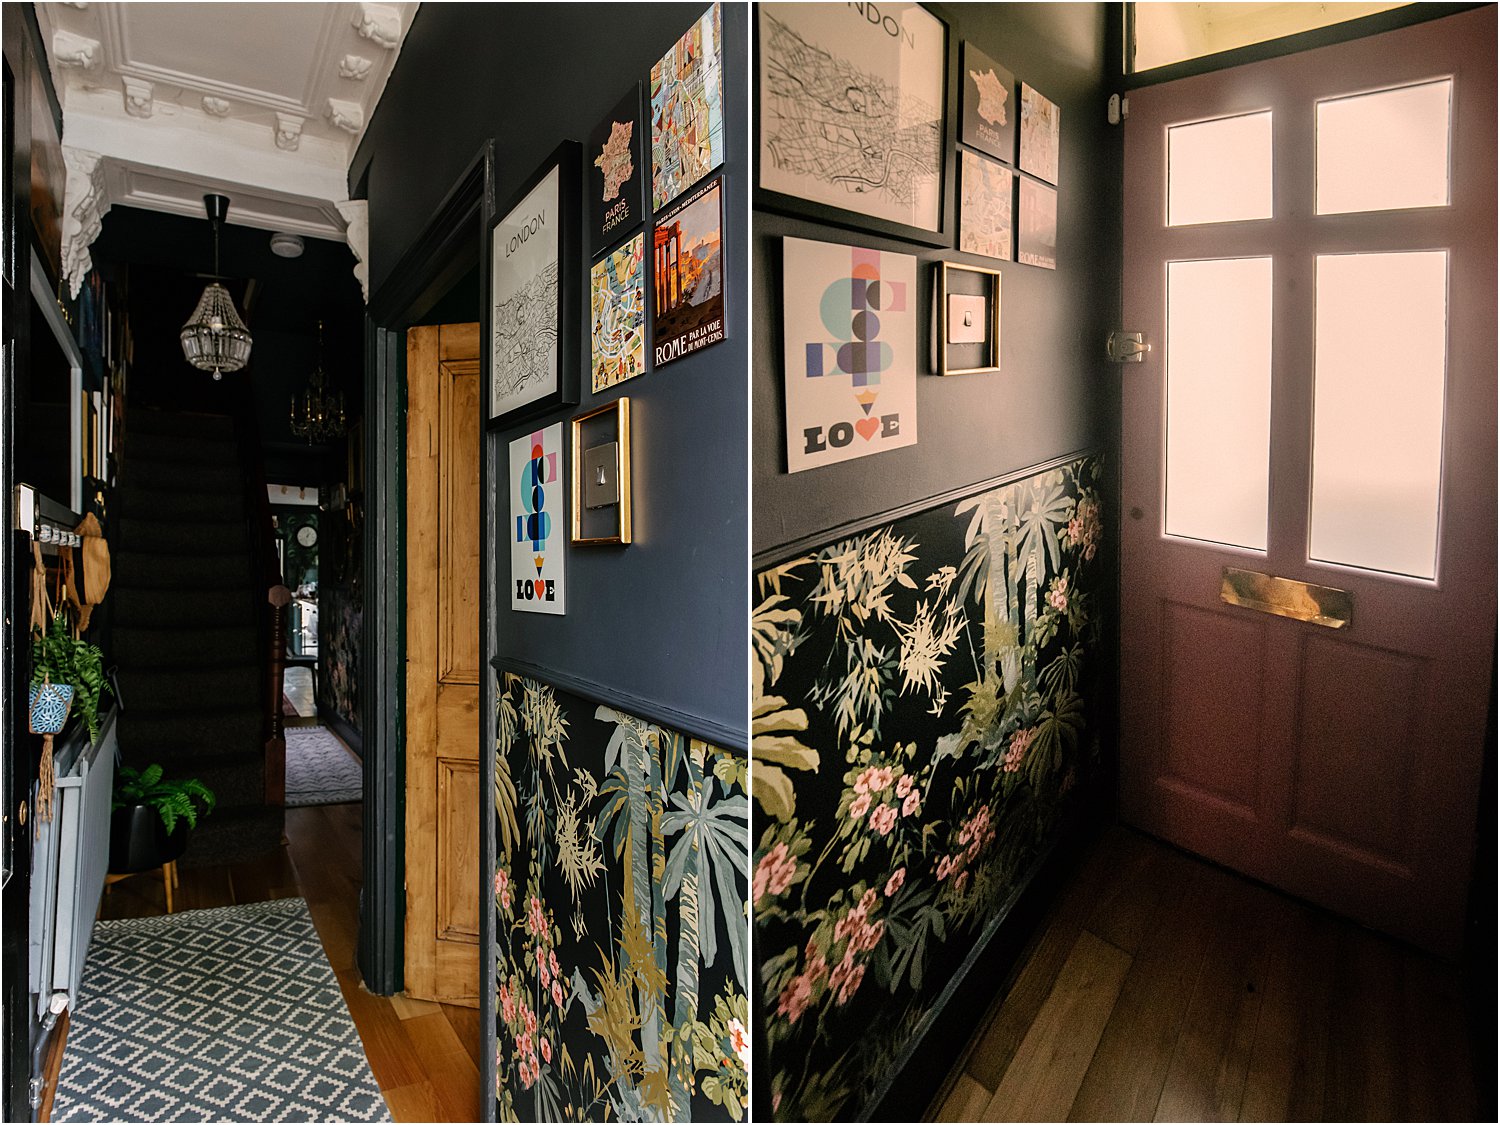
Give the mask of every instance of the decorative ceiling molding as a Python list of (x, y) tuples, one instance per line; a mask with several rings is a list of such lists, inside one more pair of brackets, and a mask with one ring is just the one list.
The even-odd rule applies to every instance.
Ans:
[(98, 40), (79, 35), (63, 30), (58, 30), (53, 34), (51, 53), (57, 64), (62, 67), (92, 69), (99, 65), (102, 57), (101, 45)]
[(368, 259), (368, 200), (346, 200), (335, 205), (347, 224), (346, 237), (348, 246), (357, 260), (353, 272), (360, 285), (364, 301), (368, 303), (369, 268)]
[(66, 171), (62, 235), (63, 276), (70, 286), (71, 295), (76, 298), (92, 265), (89, 248), (101, 229), (103, 216), (111, 206), (107, 196), (103, 158), (96, 153), (64, 146), (63, 155)]
[(116, 203), (201, 217), (203, 193), (217, 190), (233, 198), (229, 222), (321, 238), (345, 239), (348, 166), (388, 80), (418, 6), (414, 3), (253, 3), (99, 4), (58, 2), (35, 5), (63, 111), (65, 146), (95, 158), (88, 173), (70, 170), (78, 201), (91, 200), (78, 220), (72, 262), (83, 264), (97, 219)]

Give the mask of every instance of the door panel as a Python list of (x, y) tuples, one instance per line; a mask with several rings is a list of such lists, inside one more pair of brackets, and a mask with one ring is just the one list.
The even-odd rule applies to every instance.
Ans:
[(478, 682), (479, 616), (478, 514), (479, 510), (479, 330), (473, 324), (418, 327), (408, 332), (407, 511), (407, 909), (405, 935), (405, 981), (410, 996), (477, 1007), (480, 831)]
[[(1488, 691), (1494, 665), (1496, 568), (1495, 9), (1491, 6), (1382, 35), (1134, 91), (1126, 124), (1125, 328), (1144, 331), (1154, 346), (1143, 364), (1124, 368), (1122, 494), (1122, 810), (1129, 821), (1237, 869), (1442, 953), (1458, 949), (1473, 847)], [(1407, 206), (1436, 196), (1430, 174), (1392, 209), (1318, 214), (1318, 127), (1381, 100), (1347, 98), (1422, 85), (1427, 121), (1447, 93), (1451, 135), (1433, 140), (1421, 124), (1399, 148), (1408, 162), (1424, 153), (1450, 153), (1446, 204)], [(1177, 166), (1213, 180), (1212, 130), (1181, 128), (1238, 117), (1254, 122), (1257, 139), (1270, 115), (1271, 217), (1215, 222), (1203, 201), (1171, 202), (1193, 225), (1168, 225), (1170, 145), (1187, 146)], [(1267, 340), (1232, 327), (1244, 303), (1219, 286), (1187, 286), (1174, 296), (1168, 282), (1230, 259), (1270, 259), (1269, 430), (1264, 462), (1255, 462), (1256, 440), (1203, 437), (1216, 426), (1252, 421), (1244, 392), (1214, 385), (1234, 367), (1261, 363)], [(1218, 595), (1226, 566), (1347, 591), (1353, 618), (1339, 630), (1224, 603)], [(1446, 328), (1414, 305), (1344, 284), (1342, 305), (1351, 322), (1339, 331), (1333, 284), (1371, 254), (1412, 255), (1369, 262), (1372, 276), (1400, 261), (1403, 284), (1423, 265), (1446, 301)], [(1202, 461), (1173, 487), (1195, 487), (1199, 524), (1212, 527), (1216, 497), (1236, 509), (1232, 534), (1170, 535), (1169, 526), (1168, 453), (1186, 443)], [(1198, 417), (1168, 390), (1191, 362), (1199, 363)], [(1422, 401), (1401, 402), (1421, 354), (1429, 376)], [(1340, 207), (1367, 206), (1373, 197), (1344, 178)], [(1340, 485), (1339, 504), (1312, 501), (1315, 466), (1323, 486)], [(1182, 334), (1192, 316), (1211, 329), (1196, 345)], [(1333, 343), (1355, 360), (1336, 381)], [(1361, 545), (1373, 527), (1402, 544)], [(1334, 149), (1324, 145), (1324, 188), (1332, 186)], [(1437, 518), (1431, 516), (1432, 471), (1437, 466)]]

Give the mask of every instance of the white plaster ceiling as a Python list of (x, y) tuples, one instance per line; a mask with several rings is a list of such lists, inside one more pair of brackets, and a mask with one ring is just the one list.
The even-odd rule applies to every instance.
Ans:
[[(347, 227), (338, 205), (347, 199), (347, 169), (395, 62), (418, 3), (79, 2), (36, 4), (36, 10), (63, 113), (63, 147), (69, 173), (65, 222), (72, 217), (77, 243), (113, 203), (202, 217), (205, 192), (221, 192), (231, 198), (228, 222), (344, 241)], [(86, 256), (86, 241), (63, 252), (75, 265)], [(82, 205), (94, 213), (74, 214)]]

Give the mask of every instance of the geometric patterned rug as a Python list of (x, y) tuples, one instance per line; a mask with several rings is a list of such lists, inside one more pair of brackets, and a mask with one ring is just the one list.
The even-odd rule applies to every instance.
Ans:
[(66, 1045), (52, 1115), (54, 1121), (387, 1121), (391, 1119), (303, 898), (284, 899), (149, 918), (97, 922)]
[(358, 802), (362, 800), (362, 772), (360, 763), (329, 730), (322, 726), (285, 728), (286, 748), (286, 808)]

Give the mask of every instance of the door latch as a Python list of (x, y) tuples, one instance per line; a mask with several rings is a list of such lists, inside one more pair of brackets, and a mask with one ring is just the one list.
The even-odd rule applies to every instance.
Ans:
[(1109, 360), (1116, 363), (1142, 363), (1146, 353), (1150, 353), (1151, 345), (1145, 341), (1143, 332), (1117, 331), (1110, 332), (1107, 341), (1107, 355)]

